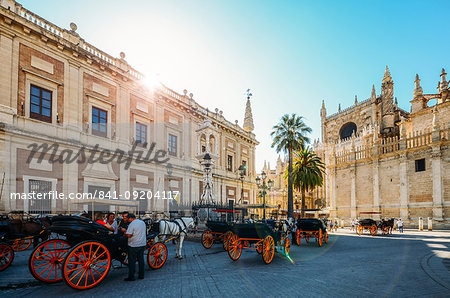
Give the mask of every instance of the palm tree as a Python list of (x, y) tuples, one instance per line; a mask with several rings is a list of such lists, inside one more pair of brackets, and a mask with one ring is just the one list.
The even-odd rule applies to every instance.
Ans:
[(301, 190), (302, 204), (301, 217), (304, 217), (305, 207), (306, 204), (305, 199), (305, 193), (315, 188), (323, 185), (323, 175), (325, 166), (320, 157), (318, 157), (315, 153), (311, 152), (309, 147), (307, 147), (295, 152), (295, 157), (292, 176), (293, 180), (293, 185), (296, 189)]
[(305, 136), (307, 133), (311, 133), (311, 128), (306, 125), (303, 121), (303, 117), (292, 114), (291, 115), (285, 114), (277, 125), (273, 126), (273, 131), (270, 133), (273, 139), (272, 148), (276, 146), (277, 153), (281, 151), (288, 154), (288, 218), (293, 218), (293, 192), (292, 175), (293, 153), (295, 150), (299, 150), (303, 147), (305, 143), (309, 143), (309, 138)]

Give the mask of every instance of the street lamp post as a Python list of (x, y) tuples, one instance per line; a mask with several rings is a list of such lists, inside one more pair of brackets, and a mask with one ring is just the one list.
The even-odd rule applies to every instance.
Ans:
[(267, 219), (266, 218), (266, 204), (265, 199), (267, 192), (267, 190), (270, 190), (273, 186), (273, 181), (269, 179), (266, 185), (266, 174), (263, 170), (260, 177), (259, 176), (256, 178), (256, 182), (259, 189), (261, 189), (260, 194), (263, 198), (263, 220)]

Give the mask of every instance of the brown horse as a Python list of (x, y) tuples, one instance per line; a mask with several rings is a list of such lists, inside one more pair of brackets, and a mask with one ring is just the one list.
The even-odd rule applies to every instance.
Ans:
[(30, 218), (26, 219), (20, 218), (16, 218), (9, 220), (8, 227), (8, 234), (9, 238), (17, 238), (17, 236), (22, 235), (25, 237), (33, 236), (33, 246), (35, 247), (39, 244), (39, 240), (44, 241), (48, 239), (50, 233), (46, 230), (51, 224), (49, 217), (44, 217), (40, 218)]

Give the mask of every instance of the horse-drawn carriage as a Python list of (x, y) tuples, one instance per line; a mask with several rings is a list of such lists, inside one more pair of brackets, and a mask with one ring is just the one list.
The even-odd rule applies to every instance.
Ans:
[(0, 272), (6, 269), (10, 266), (14, 259), (15, 254), (13, 248), (9, 244), (5, 242), (1, 242), (4, 239), (0, 239)]
[(301, 239), (305, 239), (308, 244), (311, 238), (315, 238), (317, 243), (319, 247), (328, 242), (328, 236), (326, 224), (320, 219), (314, 218), (299, 218), (296, 223), (296, 230), (295, 234), (296, 244), (299, 245), (301, 244)]
[(208, 220), (206, 223), (207, 229), (202, 234), (201, 239), (202, 245), (207, 249), (211, 248), (214, 242), (221, 241), (225, 250), (227, 250), (227, 246), (229, 238), (232, 234), (231, 230), (232, 226), (230, 223), (222, 221), (212, 221)]
[[(64, 280), (66, 284), (73, 288), (81, 290), (92, 288), (100, 283), (106, 276), (110, 270), (113, 258), (127, 266), (127, 237), (116, 235), (104, 226), (94, 222), (87, 218), (75, 216), (54, 216), (52, 220), (52, 224), (47, 230), (64, 237), (66, 239), (53, 239), (42, 243), (36, 247), (30, 256), (29, 263), (29, 269), (31, 273), (37, 280), (48, 283), (53, 283)], [(163, 243), (153, 243), (151, 234), (147, 244), (147, 262), (152, 269), (157, 269), (163, 266), (167, 257), (167, 249)]]
[(280, 228), (274, 228), (266, 223), (242, 223), (240, 224), (235, 224), (231, 227), (233, 232), (228, 241), (228, 254), (231, 259), (235, 261), (240, 258), (243, 249), (253, 249), (262, 255), (263, 261), (267, 264), (271, 263), (273, 259), (275, 251), (276, 250), (288, 256), (290, 249), (290, 241), (287, 231)]
[(378, 226), (376, 221), (372, 219), (368, 218), (364, 219), (360, 219), (357, 224), (357, 228), (356, 231), (358, 235), (362, 235), (364, 231), (364, 230), (368, 230), (372, 236), (378, 235), (377, 234)]
[(392, 232), (394, 224), (394, 220), (393, 218), (386, 220), (387, 219), (383, 219), (380, 221), (376, 221), (372, 219), (368, 218), (364, 219), (359, 219), (356, 231), (358, 235), (362, 235), (364, 231), (364, 230), (368, 230), (372, 236), (378, 235), (377, 234), (378, 229), (382, 230), (383, 235), (387, 235)]

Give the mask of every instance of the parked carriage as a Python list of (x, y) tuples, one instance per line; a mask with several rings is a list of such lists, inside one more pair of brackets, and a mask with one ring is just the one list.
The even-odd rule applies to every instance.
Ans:
[(308, 244), (311, 238), (315, 238), (317, 243), (319, 247), (328, 242), (328, 236), (327, 227), (325, 223), (321, 219), (313, 218), (302, 218), (297, 220), (296, 225), (297, 228), (295, 234), (296, 244), (299, 245), (301, 244), (301, 239), (305, 239)]
[(287, 233), (282, 232), (280, 229), (276, 229), (265, 223), (245, 223), (241, 224), (234, 224), (232, 227), (232, 234), (228, 242), (228, 254), (231, 259), (235, 261), (240, 258), (243, 249), (253, 249), (262, 255), (263, 261), (267, 264), (271, 263), (273, 259), (276, 250), (288, 256), (289, 256), (290, 246), (290, 240)]
[(365, 230), (369, 231), (372, 236), (378, 235), (377, 234), (378, 226), (376, 221), (372, 219), (368, 218), (364, 219), (362, 219), (358, 221), (356, 231), (358, 235), (362, 235), (364, 231)]
[(0, 242), (0, 271), (2, 271), (8, 268), (12, 263), (14, 259), (15, 254), (13, 249), (12, 246), (5, 242)]
[[(18, 219), (11, 219), (9, 216), (5, 215), (0, 216), (0, 236), (3, 242), (11, 246), (14, 251), (22, 251), (28, 249), (33, 241), (38, 238), (47, 239), (48, 235), (43, 224), (40, 219), (30, 217), (26, 220), (23, 219), (23, 213), (19, 214), (22, 218)], [(48, 218), (41, 218), (45, 219), (45, 223), (51, 224)]]
[(207, 249), (211, 248), (214, 242), (218, 241), (222, 242), (223, 247), (226, 251), (229, 238), (232, 234), (231, 229), (231, 224), (221, 221), (207, 221), (206, 223), (207, 229), (202, 233), (201, 240), (203, 246)]
[[(61, 239), (53, 239), (42, 243), (36, 247), (30, 256), (29, 263), (29, 269), (31, 273), (37, 280), (48, 283), (55, 283), (64, 280), (66, 284), (75, 289), (84, 290), (94, 287), (100, 283), (107, 275), (111, 267), (112, 259), (117, 260), (126, 265), (127, 261), (127, 238), (116, 235), (105, 227), (86, 218), (75, 216), (57, 216), (52, 218), (52, 224), (49, 228), (49, 231), (65, 237), (65, 240)], [(161, 260), (160, 248), (163, 243), (157, 245), (148, 246), (148, 255), (147, 259), (150, 264), (150, 258)], [(162, 267), (167, 257), (167, 248), (164, 261), (156, 264), (158, 268)]]

